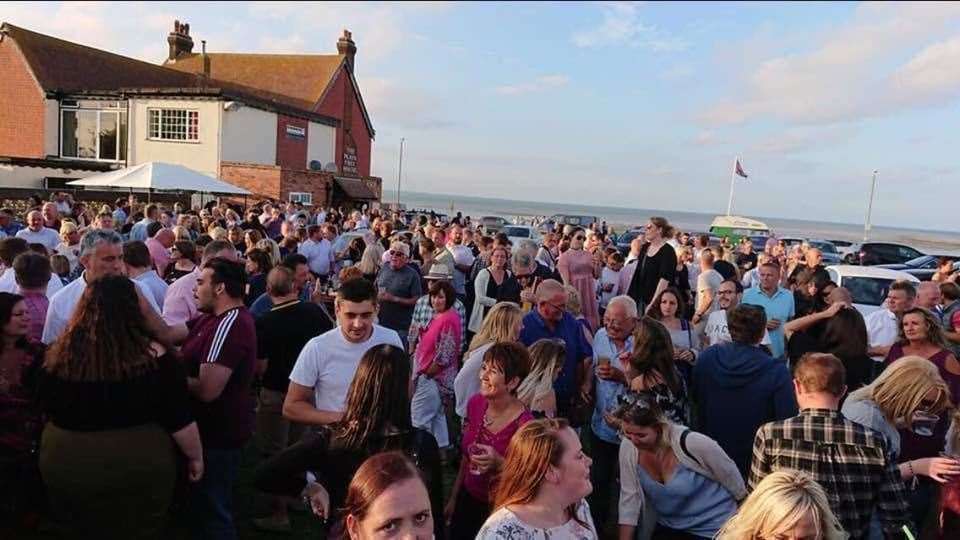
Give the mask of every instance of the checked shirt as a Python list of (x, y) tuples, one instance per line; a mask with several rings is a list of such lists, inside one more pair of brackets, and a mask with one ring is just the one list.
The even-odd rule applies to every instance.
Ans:
[(876, 511), (887, 537), (895, 537), (903, 525), (910, 524), (905, 487), (896, 463), (887, 456), (886, 443), (881, 434), (845, 418), (838, 410), (820, 409), (803, 409), (797, 417), (765, 424), (757, 431), (753, 448), (753, 457), (748, 484), (750, 490), (754, 489), (767, 474), (782, 470), (796, 470), (808, 473), (824, 488), (832, 510), (851, 539), (867, 538), (871, 516)]

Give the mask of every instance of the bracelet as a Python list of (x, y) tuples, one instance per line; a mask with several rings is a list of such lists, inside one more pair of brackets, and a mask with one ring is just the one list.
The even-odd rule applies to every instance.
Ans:
[(911, 477), (914, 478), (916, 477), (916, 474), (912, 465), (912, 460), (911, 460), (907, 462)]

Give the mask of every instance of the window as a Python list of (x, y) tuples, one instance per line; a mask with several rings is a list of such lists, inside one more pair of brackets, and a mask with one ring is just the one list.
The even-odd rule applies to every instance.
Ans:
[(152, 139), (172, 141), (198, 141), (198, 111), (182, 109), (148, 109), (149, 131), (148, 137)]
[(297, 203), (297, 202), (301, 203), (305, 205), (312, 205), (312, 193), (306, 192), (289, 192), (289, 202)]
[(90, 100), (76, 101), (64, 100), (61, 104), (61, 122), (60, 157), (106, 161), (125, 161), (127, 144), (127, 112), (121, 109), (119, 102)]

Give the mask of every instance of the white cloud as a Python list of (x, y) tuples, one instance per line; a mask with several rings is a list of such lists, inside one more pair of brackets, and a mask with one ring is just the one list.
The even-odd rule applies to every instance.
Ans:
[(644, 48), (656, 52), (672, 52), (685, 50), (689, 47), (689, 43), (657, 27), (643, 23), (640, 18), (639, 10), (640, 2), (606, 2), (601, 5), (602, 22), (598, 25), (576, 32), (571, 38), (576, 47), (587, 48), (624, 45)]
[[(741, 83), (738, 95), (715, 104), (702, 114), (701, 119), (708, 124), (732, 124), (760, 118), (771, 117), (802, 123), (831, 123), (884, 115), (954, 97), (960, 89), (960, 76), (956, 67), (960, 52), (958, 37), (938, 44), (932, 44), (949, 33), (960, 19), (960, 3), (911, 4), (862, 4), (856, 11), (852, 20), (826, 33), (812, 49), (803, 52), (765, 58), (752, 67)], [(920, 51), (914, 58), (898, 69), (903, 56)]]
[(520, 95), (540, 92), (552, 89), (566, 86), (570, 79), (566, 75), (555, 74), (537, 77), (535, 80), (506, 85), (500, 85), (493, 90), (500, 95)]

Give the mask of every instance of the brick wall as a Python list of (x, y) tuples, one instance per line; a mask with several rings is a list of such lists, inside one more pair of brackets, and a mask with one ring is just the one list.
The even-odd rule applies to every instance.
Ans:
[(270, 198), (277, 199), (281, 198), (281, 177), (282, 171), (281, 166), (263, 165), (235, 162), (221, 162), (220, 169), (220, 176), (224, 181), (252, 192), (252, 198)]
[[(353, 93), (352, 84), (348, 73), (341, 71), (338, 75), (334, 85), (316, 108), (316, 112), (344, 121), (345, 100), (349, 100), (352, 110), (350, 116), (350, 127), (357, 154), (357, 166), (360, 176), (368, 176), (370, 172), (372, 145), (372, 139), (363, 117), (361, 108)], [(344, 135), (345, 127), (342, 123), (337, 129), (335, 157), (337, 165), (342, 167), (344, 147)]]
[(313, 194), (313, 205), (329, 206), (333, 182), (333, 174), (318, 171), (283, 169), (281, 177), (281, 191), (280, 198), (287, 201), (290, 192), (305, 192)]
[(7, 37), (0, 41), (0, 155), (18, 157), (44, 158), (44, 113), (45, 97), (31, 73), (19, 49), (11, 38)]
[[(306, 168), (307, 152), (308, 120), (277, 114), (276, 164), (282, 167), (301, 170)], [(287, 125), (302, 128), (305, 135), (301, 138), (287, 134)]]

